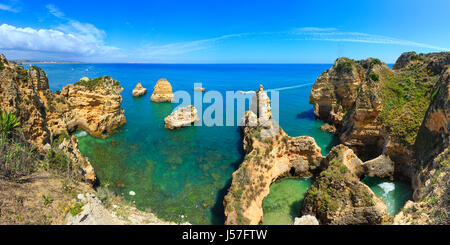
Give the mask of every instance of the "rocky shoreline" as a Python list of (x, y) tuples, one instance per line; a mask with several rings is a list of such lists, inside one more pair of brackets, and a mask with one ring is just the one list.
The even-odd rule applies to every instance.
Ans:
[[(63, 200), (69, 199), (79, 187), (84, 186), (79, 191), (87, 191), (85, 200), (73, 200), (68, 203), (81, 203), (84, 207), (81, 218), (67, 214), (68, 224), (171, 224), (171, 223), (160, 220), (150, 213), (141, 212), (129, 205), (123, 205), (126, 213), (134, 217), (134, 221), (130, 221), (127, 217), (117, 218), (113, 211), (107, 210), (95, 196), (93, 186), (97, 181), (94, 169), (87, 158), (80, 153), (76, 137), (68, 135), (77, 130), (83, 130), (93, 136), (102, 138), (107, 137), (109, 133), (126, 123), (124, 111), (121, 107), (123, 89), (118, 81), (108, 76), (91, 79), (83, 78), (78, 82), (63, 87), (61, 91), (52, 92), (49, 88), (48, 78), (43, 70), (36, 66), (31, 66), (28, 70), (18, 64), (8, 61), (5, 56), (0, 55), (1, 68), (0, 75), (0, 102), (1, 110), (7, 111), (20, 118), (21, 135), (16, 136), (25, 142), (30, 142), (37, 150), (35, 154), (43, 166), (42, 168), (50, 168), (49, 172), (41, 170), (28, 177), (30, 184), (28, 191), (48, 193), (47, 188), (55, 188), (58, 182), (62, 182), (65, 190), (53, 192), (52, 197), (48, 196), (45, 200), (49, 204), (53, 203), (56, 198)], [(64, 218), (54, 217), (50, 220), (38, 222), (51, 222), (55, 224), (65, 224)], [(29, 203), (42, 201), (41, 197), (28, 196)], [(61, 211), (51, 211), (53, 215), (60, 215)], [(63, 183), (74, 181), (76, 185)], [(73, 205), (69, 210), (77, 209)], [(121, 202), (116, 197), (116, 204)], [(58, 166), (58, 170), (50, 170)], [(62, 177), (69, 173), (70, 177)], [(58, 205), (68, 205), (63, 202)], [(82, 182), (89, 182), (88, 186)], [(6, 209), (13, 208), (7, 205)], [(0, 194), (4, 194), (1, 189)]]
[[(315, 116), (326, 123), (321, 129), (337, 135), (341, 142), (325, 157), (320, 154), (320, 149), (310, 152), (302, 150), (306, 157), (303, 161), (303, 168), (293, 168), (289, 163), (301, 158), (301, 154), (292, 156), (293, 151), (289, 146), (285, 146), (288, 150), (280, 150), (280, 138), (286, 143), (293, 140), (280, 129), (278, 134), (269, 134), (273, 123), (260, 126), (259, 121), (270, 121), (270, 102), (262, 93), (261, 87), (255, 94), (251, 110), (246, 112), (242, 129), (244, 148), (246, 152), (245, 160), (233, 175), (232, 183), (224, 200), (226, 220), (225, 224), (259, 224), (263, 221), (262, 201), (268, 193), (269, 187), (272, 182), (287, 175), (299, 177), (306, 175), (314, 176), (315, 182), (305, 197), (299, 216), (309, 215), (318, 219), (320, 224), (446, 224), (450, 221), (447, 215), (450, 211), (448, 177), (450, 126), (449, 96), (450, 86), (450, 53), (417, 54), (412, 52), (402, 54), (394, 65), (392, 70), (378, 59), (371, 58), (359, 61), (339, 57), (331, 68), (322, 73), (315, 83), (311, 91), (310, 102), (314, 107)], [(392, 180), (397, 179), (409, 181), (414, 191), (413, 201), (409, 201), (395, 218), (387, 216), (385, 203), (372, 192), (360, 179), (363, 175), (374, 176)], [(263, 137), (262, 130), (267, 133)]]
[[(311, 91), (310, 99), (316, 118), (325, 122), (321, 129), (337, 135), (341, 144), (333, 148), (327, 156), (322, 156), (320, 148), (312, 137), (305, 136), (291, 137), (272, 119), (270, 100), (262, 86), (255, 92), (249, 111), (245, 112), (241, 129), (245, 159), (233, 174), (231, 185), (223, 201), (226, 225), (246, 224), (257, 225), (264, 220), (262, 202), (269, 193), (271, 183), (286, 177), (310, 177), (314, 179), (313, 185), (307, 192), (296, 220), (297, 224), (449, 224), (449, 194), (450, 113), (449, 104), (450, 80), (450, 52), (419, 54), (409, 52), (401, 55), (391, 70), (385, 63), (373, 58), (358, 61), (345, 58), (338, 58), (331, 68), (323, 72), (316, 81)], [(35, 65), (26, 69), (0, 55), (0, 107), (20, 118), (23, 140), (34, 145), (41, 160), (50, 161), (66, 156), (78, 182), (88, 182), (92, 186), (96, 181), (95, 172), (88, 158), (79, 153), (77, 137), (69, 135), (79, 128), (96, 137), (106, 137), (113, 131), (126, 123), (122, 102), (120, 82), (108, 76), (91, 79), (84, 78), (53, 93), (49, 88), (48, 79), (44, 71)], [(393, 217), (388, 216), (385, 202), (374, 194), (360, 179), (367, 176), (393, 180), (409, 181), (414, 192), (412, 201), (408, 201), (400, 213)], [(128, 222), (117, 217), (103, 207), (93, 191), (85, 196), (86, 212), (69, 217), (68, 224), (140, 224), (144, 223), (169, 224), (151, 215), (131, 210), (137, 222)], [(195, 108), (191, 106), (172, 113), (165, 120), (166, 127), (172, 129), (191, 124), (197, 120)], [(165, 79), (159, 79), (151, 97), (151, 102), (173, 102), (172, 85)], [(136, 86), (136, 97), (145, 94), (142, 87)], [(103, 213), (104, 221), (95, 215)]]

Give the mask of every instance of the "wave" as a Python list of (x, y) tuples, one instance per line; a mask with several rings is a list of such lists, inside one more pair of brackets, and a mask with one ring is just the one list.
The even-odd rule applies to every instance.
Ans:
[(82, 137), (87, 136), (87, 132), (83, 131), (79, 131), (81, 132), (75, 134), (75, 137), (79, 138)]
[(390, 182), (384, 182), (377, 185), (384, 190), (384, 195), (386, 195), (390, 192), (395, 190), (395, 184)]
[(306, 83), (308, 84), (304, 84), (292, 86), (284, 87), (272, 89), (267, 90), (268, 92), (273, 91), (279, 91), (292, 89), (304, 87), (309, 86), (315, 84), (313, 83)]

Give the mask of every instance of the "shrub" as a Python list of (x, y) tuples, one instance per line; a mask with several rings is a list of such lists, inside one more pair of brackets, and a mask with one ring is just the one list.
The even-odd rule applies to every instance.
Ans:
[(35, 148), (31, 145), (18, 139), (13, 138), (9, 138), (4, 134), (0, 132), (0, 174), (5, 177), (9, 179), (14, 179), (31, 174), (35, 170), (36, 164), (39, 158), (39, 154), (37, 153)]
[(63, 152), (59, 151), (55, 151), (51, 149), (47, 151), (46, 155), (45, 160), (48, 165), (47, 164), (48, 169), (55, 170), (59, 172), (68, 173), (66, 174), (71, 174), (72, 170), (72, 167), (71, 162), (68, 156)]
[(7, 135), (9, 135), (15, 131), (16, 129), (20, 127), (20, 119), (15, 116), (14, 114), (4, 111), (0, 111), (0, 133)]
[(351, 72), (353, 67), (352, 60), (348, 59), (345, 59), (345, 60), (338, 63), (336, 67), (336, 71), (340, 73), (342, 72), (347, 73), (347, 72)]
[(91, 90), (95, 89), (97, 86), (102, 85), (104, 84), (113, 86), (120, 85), (120, 83), (109, 76), (104, 76), (96, 78), (87, 80), (81, 80), (75, 83), (75, 85), (79, 85), (84, 86), (90, 89)]
[(370, 71), (369, 75), (368, 73), (368, 78), (373, 81), (379, 81), (379, 75), (373, 71)]

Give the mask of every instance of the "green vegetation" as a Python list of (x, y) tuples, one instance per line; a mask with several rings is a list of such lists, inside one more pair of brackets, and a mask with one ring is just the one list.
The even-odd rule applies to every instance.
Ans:
[(438, 87), (433, 93), (431, 97), (431, 102), (434, 101), (435, 98), (438, 93), (439, 93), (440, 87)]
[(336, 155), (329, 162), (328, 168), (321, 172), (319, 176), (307, 194), (305, 198), (306, 205), (316, 208), (318, 212), (324, 214), (328, 212), (335, 212), (345, 203), (347, 199), (351, 200), (354, 206), (373, 206), (374, 204), (369, 193), (365, 190), (363, 186), (353, 182), (358, 179), (351, 174), (347, 167), (341, 162), (343, 161), (341, 152), (339, 150)]
[(120, 85), (120, 83), (109, 76), (104, 76), (102, 77), (95, 78), (93, 79), (85, 80), (81, 80), (75, 83), (74, 85), (77, 85), (84, 86), (90, 89), (91, 90), (95, 89), (97, 86), (102, 85), (108, 85), (115, 86)]
[(425, 61), (424, 60), (424, 58), (418, 54), (415, 54), (411, 56), (411, 60)]
[(68, 173), (66, 174), (71, 174), (72, 170), (72, 165), (70, 159), (65, 153), (61, 151), (60, 151), (51, 149), (47, 151), (44, 162), (44, 168), (50, 170), (55, 170), (59, 172)]
[(373, 81), (379, 81), (379, 75), (373, 71), (370, 71), (368, 75), (368, 78)]
[(28, 75), (28, 74), (27, 70), (24, 67), (20, 66), (16, 66), (15, 69), (17, 74), (17, 78), (22, 81), (27, 79)]
[(4, 111), (0, 111), (0, 133), (7, 135), (8, 135), (12, 133), (17, 129), (20, 127), (20, 119), (15, 116), (14, 114)]
[(77, 215), (83, 211), (83, 204), (79, 202), (76, 203), (70, 207), (68, 211), (69, 211), (72, 216), (76, 216)]
[(429, 76), (424, 67), (418, 64), (414, 64), (402, 69), (398, 73), (392, 74), (386, 74), (383, 76), (384, 84), (383, 92), (384, 102), (384, 107), (381, 115), (381, 119), (385, 124), (390, 135), (395, 137), (410, 146), (414, 145), (418, 131), (425, 115), (427, 109), (430, 103), (430, 95), (433, 85), (434, 78)]
[(340, 58), (344, 61), (340, 61), (336, 66), (336, 68), (335, 68), (338, 73), (347, 73), (352, 71), (353, 67), (353, 63), (354, 61), (350, 59), (346, 58)]
[(374, 66), (377, 65), (381, 65), (382, 63), (379, 59), (375, 58), (368, 58), (369, 62), (366, 61), (368, 60), (364, 60), (360, 61), (362, 63), (362, 67), (366, 69), (370, 69)]
[(9, 179), (16, 179), (20, 177), (25, 176), (33, 172), (37, 164), (38, 158), (38, 154), (33, 146), (27, 143), (13, 137), (8, 138), (4, 133), (0, 133), (0, 174), (5, 177)]
[(42, 195), (42, 197), (44, 201), (44, 206), (46, 206), (52, 203), (53, 202), (53, 198), (52, 200), (51, 196)]
[(35, 169), (38, 158), (38, 154), (33, 146), (28, 143), (21, 140), (21, 138), (14, 134), (20, 126), (20, 120), (13, 114), (2, 111), (0, 111), (0, 174), (6, 178), (15, 179), (32, 173)]
[(1, 61), (0, 63), (0, 71), (5, 69), (5, 67), (3, 63)]

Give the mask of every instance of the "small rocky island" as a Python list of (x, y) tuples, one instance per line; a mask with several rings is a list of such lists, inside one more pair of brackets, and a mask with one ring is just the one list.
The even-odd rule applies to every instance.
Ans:
[(200, 120), (197, 114), (197, 110), (194, 106), (190, 105), (190, 106), (180, 108), (174, 111), (168, 116), (164, 119), (165, 123), (165, 128), (172, 130), (192, 125), (194, 123)]
[(133, 97), (140, 97), (146, 94), (147, 90), (147, 89), (143, 87), (141, 83), (137, 83), (136, 87), (133, 89), (132, 94)]
[(151, 100), (153, 102), (173, 102), (174, 100), (174, 96), (172, 91), (172, 87), (168, 80), (164, 78), (160, 78), (162, 79), (159, 79), (154, 88), (153, 95), (152, 93)]

